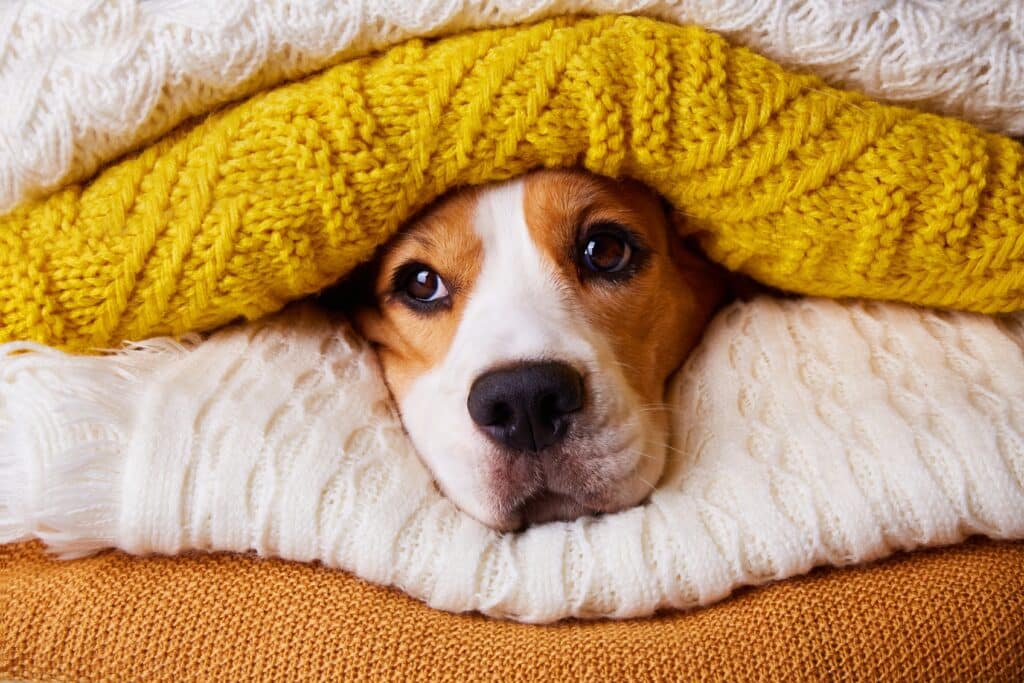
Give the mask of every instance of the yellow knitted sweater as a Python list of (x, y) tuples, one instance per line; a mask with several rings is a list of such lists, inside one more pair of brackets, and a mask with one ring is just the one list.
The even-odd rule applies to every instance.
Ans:
[(451, 187), (511, 177), (538, 166), (581, 165), (600, 174), (632, 176), (656, 188), (690, 217), (688, 227), (712, 258), (772, 285), (812, 295), (870, 297), (991, 312), (1024, 308), (1024, 152), (1020, 144), (953, 120), (879, 104), (784, 69), (697, 27), (679, 27), (637, 17), (552, 20), (532, 26), (472, 33), (431, 42), (417, 40), (259, 95), (192, 124), (93, 178), (0, 218), (0, 340), (32, 339), (76, 350), (111, 345), (125, 339), (215, 327), (239, 316), (257, 317), (329, 284), (372, 253), (411, 213)]

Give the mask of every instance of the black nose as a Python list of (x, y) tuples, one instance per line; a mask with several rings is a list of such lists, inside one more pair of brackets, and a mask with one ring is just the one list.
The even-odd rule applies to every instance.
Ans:
[(583, 393), (582, 378), (578, 372), (564, 363), (552, 362), (522, 364), (486, 373), (477, 378), (470, 389), (467, 403), (469, 412), (474, 422), (499, 443), (519, 451), (537, 452), (555, 444), (563, 438), (567, 429), (571, 414), (582, 407)]

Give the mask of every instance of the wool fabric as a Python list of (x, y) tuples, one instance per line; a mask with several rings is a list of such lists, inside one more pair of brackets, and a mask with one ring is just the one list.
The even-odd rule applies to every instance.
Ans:
[(958, 116), (995, 132), (1024, 136), (1024, 5), (1017, 0), (945, 0), (936, 3), (889, 0), (555, 0), (235, 0), (226, 3), (203, 0), (78, 0), (40, 3), (34, 0), (0, 2), (0, 92), (9, 95), (0, 111), (0, 211), (92, 174), (99, 166), (164, 133), (183, 120), (279, 83), (409, 39), (574, 14), (635, 13), (676, 23), (703, 25), (788, 66), (813, 72), (833, 84), (857, 90), (884, 101), (911, 104), (936, 113)]
[(711, 609), (626, 621), (571, 622), (546, 628), (434, 611), (405, 596), (323, 567), (220, 554), (167, 558), (139, 558), (113, 552), (69, 563), (48, 559), (37, 544), (0, 546), (0, 678), (37, 681), (352, 681), (676, 681), (976, 681), (1016, 683), (1024, 679), (1024, 544), (975, 541), (952, 548), (896, 557), (873, 566), (820, 572), (742, 594)]
[(957, 543), (970, 534), (1024, 540), (1024, 313), (999, 321), (975, 314), (940, 313), (896, 305), (762, 299), (728, 308), (717, 318), (668, 392), (673, 436), (668, 467), (649, 503), (613, 514), (499, 534), (463, 513), (437, 491), (393, 411), (372, 350), (341, 321), (304, 308), (220, 331), (205, 341), (150, 340), (111, 357), (79, 356), (21, 343), (0, 348), (0, 543), (41, 537), (54, 552), (70, 558), (114, 546), (136, 554), (177, 554), (193, 550), (245, 551), (344, 569), (375, 583), (393, 585), (437, 608), (532, 622), (579, 618), (647, 616), (662, 608), (688, 608), (718, 602), (739, 586), (796, 576), (817, 565), (864, 562), (906, 549)]
[(0, 218), (0, 340), (29, 339), (77, 350), (113, 345), (123, 340), (216, 327), (238, 317), (255, 318), (329, 284), (363, 260), (416, 210), (449, 188), (507, 178), (536, 167), (580, 165), (600, 174), (635, 177), (657, 189), (690, 217), (687, 226), (714, 260), (791, 291), (834, 297), (860, 296), (987, 312), (1012, 311), (1024, 306), (1024, 149), (1017, 143), (958, 121), (875, 103), (860, 95), (828, 88), (814, 76), (794, 74), (705, 30), (628, 17), (600, 17), (473, 33), (428, 44), (416, 39), (377, 57), (348, 62), (310, 79), (270, 91), (185, 129), (105, 171), (86, 186), (73, 186)]

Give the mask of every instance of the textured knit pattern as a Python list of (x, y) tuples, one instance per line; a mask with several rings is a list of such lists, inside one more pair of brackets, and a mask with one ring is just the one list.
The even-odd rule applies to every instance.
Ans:
[(633, 681), (888, 681), (1019, 683), (1024, 677), (1024, 544), (973, 542), (953, 548), (902, 556), (870, 567), (821, 572), (742, 594), (711, 609), (634, 621), (573, 623), (546, 628), (436, 612), (402, 595), (320, 567), (221, 555), (143, 559), (112, 553), (66, 564), (49, 560), (32, 545), (0, 547), (0, 677), (20, 680), (185, 682), (190, 681)]
[(724, 310), (671, 389), (675, 431), (672, 465), (648, 504), (612, 515), (538, 526), (516, 534), (495, 533), (461, 512), (437, 492), (394, 415), (372, 351), (342, 324), (303, 308), (267, 322), (230, 328), (193, 347), (156, 340), (114, 357), (73, 356), (45, 348), (12, 345), (0, 365), (0, 542), (39, 536), (56, 552), (73, 556), (113, 545), (131, 552), (176, 554), (194, 549), (244, 551), (343, 568), (376, 583), (395, 585), (435, 607), (545, 623), (569, 616), (622, 618), (714, 603), (737, 587), (798, 575), (817, 565), (864, 562), (904, 549), (955, 543), (974, 533), (1001, 539), (1024, 539), (1024, 313), (1003, 322), (972, 314), (942, 314), (889, 304), (846, 304), (820, 300), (781, 302), (766, 298)]
[(1024, 307), (1024, 147), (957, 121), (872, 102), (859, 95), (830, 89), (811, 76), (793, 74), (704, 30), (627, 17), (603, 17), (468, 34), (427, 45), (415, 40), (378, 57), (344, 64), (316, 77), (266, 93), (216, 115), (110, 168), (85, 187), (74, 186), (0, 218), (0, 340), (28, 339), (78, 349), (221, 325), (239, 316), (254, 318), (330, 283), (364, 258), (417, 209), (451, 187), (511, 177), (538, 166), (582, 165), (599, 174), (632, 176), (654, 187), (691, 217), (688, 224), (712, 258), (775, 286), (813, 295), (867, 297), (991, 312)]
[(339, 1), (335, 0), (235, 0), (227, 3), (202, 0), (75, 0), (58, 3), (20, 0), (0, 4), (0, 89), (7, 97), (0, 111), (0, 212), (27, 195), (35, 196), (91, 174), (99, 165), (163, 133), (182, 120), (263, 88), (416, 36), (437, 35), (576, 13), (638, 13), (678, 23), (692, 23), (715, 30), (784, 64), (813, 72), (832, 82), (890, 102), (911, 103), (934, 112), (960, 116), (996, 132), (1024, 136), (1024, 5), (1017, 0), (758, 0), (416, 0)]

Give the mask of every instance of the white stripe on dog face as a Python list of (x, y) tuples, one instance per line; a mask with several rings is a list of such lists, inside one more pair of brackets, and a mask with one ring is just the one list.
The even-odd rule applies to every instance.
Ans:
[(590, 329), (580, 311), (573, 312), (573, 292), (559, 280), (558, 267), (544, 256), (530, 234), (524, 211), (524, 181), (517, 179), (480, 193), (473, 219), (473, 229), (482, 244), (482, 263), (472, 289), (461, 294), (466, 300), (455, 337), (442, 362), (416, 379), (400, 402), (406, 426), (445, 493), (471, 514), (486, 523), (504, 523), (502, 512), (489, 506), (496, 497), (490, 488), (496, 482), (486, 473), (492, 447), (472, 422), (465, 405), (474, 379), (494, 368), (525, 361), (556, 360), (575, 366), (584, 376), (611, 352)]
[(586, 369), (578, 366), (595, 352), (585, 340), (589, 335), (581, 316), (572, 314), (572, 291), (561, 282), (557, 266), (545, 257), (530, 232), (524, 212), (524, 180), (517, 179), (482, 194), (474, 218), (474, 230), (484, 248), (482, 265), (450, 352), (449, 368), (476, 374), (507, 363), (544, 359), (568, 362), (582, 372)]

